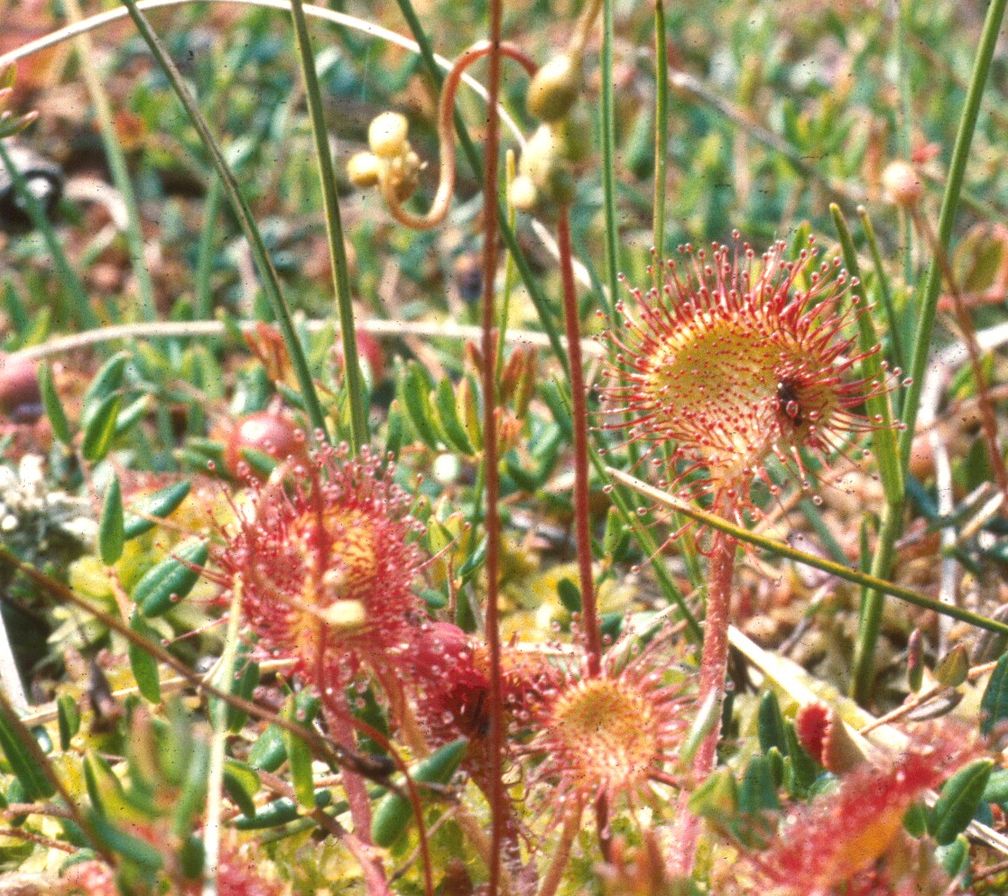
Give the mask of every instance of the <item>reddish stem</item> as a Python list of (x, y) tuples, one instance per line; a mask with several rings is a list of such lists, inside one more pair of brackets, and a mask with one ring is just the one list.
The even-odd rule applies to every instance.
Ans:
[(569, 357), (572, 398), (572, 422), (574, 437), (574, 499), (575, 529), (582, 607), (582, 624), (590, 675), (599, 676), (601, 669), (601, 638), (595, 592), (593, 582), (590, 524), (589, 493), (589, 455), (586, 391), (584, 380), (580, 338), (579, 313), (574, 277), (568, 208), (564, 207), (560, 212), (557, 228), (559, 256), (563, 285), (565, 323)]
[[(716, 764), (716, 751), (720, 733), (721, 707), (723, 703), (729, 649), (730, 601), (737, 540), (726, 533), (715, 531), (709, 559), (707, 602), (699, 679), (698, 707), (706, 707), (712, 698), (715, 705), (711, 711), (712, 727), (699, 746), (693, 760), (692, 777), (695, 784), (701, 783), (714, 769)], [(680, 801), (678, 875), (687, 876), (692, 874), (700, 828), (700, 819), (688, 811), (685, 796)]]
[(483, 193), (484, 237), (482, 260), (483, 292), (482, 325), (482, 349), (484, 365), (482, 370), (484, 449), (487, 546), (486, 562), (487, 586), (485, 629), (490, 658), (489, 724), (489, 773), (491, 785), (491, 848), (488, 887), (489, 896), (498, 896), (501, 870), (500, 855), (504, 835), (505, 805), (506, 796), (503, 783), (503, 693), (501, 675), (501, 650), (498, 615), (498, 583), (500, 560), (501, 527), (498, 506), (500, 492), (495, 400), (494, 325), (495, 319), (494, 296), (498, 232), (498, 194), (499, 128), (498, 105), (501, 75), (502, 0), (490, 0), (488, 100)]

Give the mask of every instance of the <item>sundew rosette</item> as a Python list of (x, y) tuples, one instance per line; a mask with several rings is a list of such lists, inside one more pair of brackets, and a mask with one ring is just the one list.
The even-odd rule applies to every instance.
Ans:
[(270, 655), (294, 659), (298, 672), (323, 689), (344, 685), (364, 664), (381, 677), (395, 674), (414, 639), (421, 606), (411, 588), (424, 559), (414, 541), (420, 525), (409, 513), (412, 497), (392, 481), (393, 468), (386, 460), (366, 450), (354, 459), (346, 447), (323, 446), (308, 454), (306, 460), (290, 458), (266, 484), (252, 483), (249, 503), (238, 513), (238, 523), (216, 555), (221, 583), (242, 588), (242, 614)]
[(607, 383), (601, 390), (607, 413), (606, 429), (626, 429), (629, 440), (648, 444), (644, 454), (656, 466), (668, 469), (660, 484), (678, 489), (682, 498), (711, 496), (722, 512), (737, 516), (741, 508), (753, 509), (750, 487), (759, 479), (774, 495), (778, 491), (765, 466), (771, 456), (798, 470), (805, 487), (809, 481), (801, 452), (806, 449), (824, 459), (843, 449), (849, 435), (877, 427), (882, 421), (867, 417), (862, 410), (867, 399), (888, 390), (888, 383), (859, 377), (858, 368), (867, 353), (855, 350), (855, 336), (845, 335), (846, 326), (861, 312), (853, 281), (837, 260), (817, 262), (818, 249), (811, 243), (792, 260), (786, 257), (784, 243), (779, 241), (759, 257), (749, 245), (713, 245), (709, 250), (680, 247), (681, 261), (669, 260), (664, 265), (662, 285), (647, 291), (630, 288), (631, 301), (617, 305), (626, 326), (607, 337), (616, 348), (615, 363), (606, 368)]

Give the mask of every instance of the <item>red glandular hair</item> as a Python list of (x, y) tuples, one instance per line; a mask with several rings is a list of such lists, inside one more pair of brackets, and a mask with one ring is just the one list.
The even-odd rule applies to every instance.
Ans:
[(536, 705), (519, 716), (533, 734), (523, 751), (533, 762), (530, 773), (530, 790), (549, 801), (554, 819), (604, 797), (611, 806), (619, 797), (634, 805), (643, 797), (651, 782), (676, 784), (671, 772), (693, 717), (692, 679), (670, 670), (669, 643), (660, 635), (641, 652), (627, 659), (628, 641), (617, 643), (604, 657), (601, 675), (589, 676), (586, 661), (576, 668), (568, 667), (552, 686), (545, 690)]
[[(935, 787), (977, 753), (970, 736), (951, 727), (943, 728), (929, 728), (925, 743), (914, 744), (904, 753), (881, 767), (864, 762), (844, 777), (835, 792), (789, 811), (780, 823), (776, 839), (767, 850), (750, 855), (749, 864), (756, 880), (764, 883), (757, 891), (778, 894), (814, 896), (836, 893), (904, 894), (902, 879), (911, 879), (911, 872), (926, 872), (925, 879), (942, 881), (941, 873), (922, 867), (901, 868), (907, 850), (913, 847), (902, 835), (904, 813), (929, 789)], [(923, 888), (911, 892), (932, 893), (933, 889)]]
[[(633, 302), (618, 304), (626, 319), (623, 330), (607, 335), (617, 351), (602, 392), (609, 416), (607, 428), (626, 429), (630, 440), (672, 449), (672, 465), (660, 484), (680, 488), (683, 498), (711, 495), (735, 509), (751, 506), (750, 489), (754, 480), (762, 480), (775, 492), (764, 467), (771, 454), (800, 470), (804, 485), (806, 477), (799, 449), (808, 449), (824, 459), (840, 448), (846, 434), (869, 430), (881, 423), (861, 413), (866, 398), (886, 392), (890, 384), (860, 379), (855, 371), (863, 357), (844, 330), (858, 312), (853, 282), (837, 261), (815, 264), (817, 250), (811, 246), (792, 261), (785, 257), (784, 243), (777, 242), (758, 259), (750, 246), (713, 245), (710, 251), (682, 247), (683, 264), (667, 261), (662, 288), (630, 289)], [(653, 463), (664, 467), (667, 458), (654, 454)], [(846, 311), (840, 306), (848, 296), (851, 302)]]
[(216, 556), (221, 581), (229, 587), (242, 587), (242, 614), (258, 636), (263, 647), (275, 656), (293, 658), (299, 673), (323, 689), (343, 687), (363, 664), (380, 673), (394, 672), (413, 641), (421, 607), (411, 588), (423, 560), (414, 538), (420, 524), (409, 515), (410, 496), (392, 481), (392, 470), (385, 460), (365, 450), (355, 459), (343, 448), (319, 447), (303, 462), (294, 460), (281, 468), (282, 475), (263, 485), (253, 484), (249, 509), (240, 512), (237, 527)]

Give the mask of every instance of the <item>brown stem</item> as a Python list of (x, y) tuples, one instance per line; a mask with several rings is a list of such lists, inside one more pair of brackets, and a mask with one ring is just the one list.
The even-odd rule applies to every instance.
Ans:
[(989, 385), (981, 363), (980, 351), (972, 321), (963, 303), (962, 294), (945, 249), (937, 239), (927, 220), (919, 210), (913, 209), (912, 216), (913, 223), (927, 241), (948, 285), (955, 317), (962, 334), (969, 357), (977, 392), (978, 405), (993, 472), (1002, 493), (1008, 498), (1008, 473), (999, 447), (996, 416), (989, 392)]
[[(710, 711), (714, 721), (709, 732), (701, 742), (693, 759), (692, 774), (694, 784), (701, 782), (714, 770), (716, 763), (716, 751), (720, 733), (721, 706), (724, 700), (726, 675), (729, 650), (730, 602), (735, 555), (737, 540), (729, 535), (718, 530), (714, 535), (709, 560), (707, 601), (699, 679), (698, 706), (706, 708), (713, 699), (714, 706)], [(692, 874), (700, 828), (700, 819), (688, 811), (685, 798), (680, 800), (679, 837), (679, 875), (688, 876)]]
[(498, 197), (499, 127), (498, 104), (501, 76), (502, 0), (489, 0), (489, 31), (488, 100), (483, 193), (484, 235), (482, 259), (483, 296), (482, 319), (484, 461), (485, 468), (487, 551), (486, 558), (487, 592), (485, 618), (485, 634), (488, 642), (490, 666), (488, 759), (491, 784), (491, 843), (488, 886), (489, 896), (499, 896), (501, 872), (500, 852), (503, 841), (506, 797), (503, 781), (504, 722), (498, 601), (501, 536), (501, 525), (498, 506), (500, 491), (496, 421), (496, 395), (494, 353), (494, 295), (498, 233)]
[(565, 323), (570, 363), (572, 399), (572, 423), (574, 435), (574, 499), (575, 531), (582, 606), (581, 616), (590, 676), (599, 676), (601, 669), (601, 638), (596, 599), (593, 582), (590, 524), (589, 491), (589, 453), (586, 392), (581, 351), (579, 317), (572, 258), (572, 252), (568, 208), (561, 209), (557, 227), (559, 255), (563, 284)]

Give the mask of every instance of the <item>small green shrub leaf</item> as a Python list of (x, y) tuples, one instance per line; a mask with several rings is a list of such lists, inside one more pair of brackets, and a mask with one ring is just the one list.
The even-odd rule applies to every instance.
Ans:
[(109, 450), (115, 435), (117, 419), (122, 399), (120, 395), (114, 394), (105, 397), (96, 407), (88, 422), (84, 425), (82, 447), (82, 453), (85, 459), (95, 463), (105, 457)]
[(149, 531), (156, 525), (155, 521), (145, 517), (165, 518), (178, 508), (189, 493), (191, 486), (188, 481), (180, 481), (143, 497), (131, 505), (131, 512), (126, 512), (124, 520), (124, 539), (128, 541)]
[(177, 547), (172, 555), (149, 570), (134, 587), (131, 597), (139, 606), (145, 617), (155, 617), (165, 613), (190, 592), (198, 580), (200, 573), (194, 567), (201, 567), (207, 560), (209, 552), (207, 543), (193, 538)]
[[(374, 814), (372, 826), (372, 838), (377, 845), (387, 847), (394, 843), (406, 829), (413, 815), (412, 806), (408, 800), (396, 793), (387, 793), (378, 804)], [(412, 779), (418, 783), (447, 783), (458, 767), (468, 746), (468, 739), (462, 738), (443, 746), (413, 768), (410, 773)]]
[[(147, 650), (131, 642), (127, 650), (132, 671), (141, 695), (152, 703), (160, 703), (161, 695), (159, 673), (157, 660)], [(147, 639), (156, 643), (160, 640), (160, 635), (147, 624), (143, 615), (138, 609), (131, 615), (130, 626), (133, 631)]]
[(981, 718), (980, 731), (985, 737), (990, 735), (997, 724), (1008, 717), (1008, 653), (999, 659), (981, 698)]
[(993, 763), (989, 760), (979, 760), (963, 768), (949, 779), (942, 789), (938, 800), (931, 810), (929, 827), (932, 835), (940, 845), (949, 845), (964, 830), (975, 814), (982, 798), (993, 768)]
[(45, 364), (41, 364), (38, 370), (38, 383), (43, 405), (55, 436), (60, 442), (67, 446), (71, 444), (72, 436), (68, 421), (62, 404), (53, 382), (51, 368)]
[(101, 559), (107, 565), (112, 565), (119, 559), (122, 554), (124, 542), (124, 517), (120, 483), (117, 476), (114, 476), (108, 487), (99, 524), (98, 542)]

